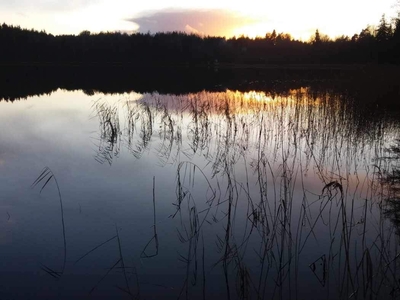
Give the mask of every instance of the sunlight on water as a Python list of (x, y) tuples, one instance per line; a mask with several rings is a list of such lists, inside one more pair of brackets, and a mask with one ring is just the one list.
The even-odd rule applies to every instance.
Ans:
[(48, 286), (47, 295), (59, 298), (129, 296), (146, 299), (162, 295), (163, 299), (206, 299), (220, 297), (228, 299), (261, 299), (320, 298), (337, 299), (398, 296), (400, 290), (396, 271), (399, 242), (395, 214), (384, 214), (393, 207), (386, 200), (392, 192), (382, 178), (392, 165), (387, 149), (400, 138), (398, 118), (371, 110), (343, 94), (303, 87), (279, 93), (252, 91), (203, 92), (183, 95), (133, 93), (106, 95), (94, 92), (69, 92), (61, 90), (46, 96), (34, 97), (10, 103), (0, 102), (0, 139), (0, 184), (3, 196), (0, 208), (1, 277), (8, 289), (0, 291), (0, 296), (24, 298), (22, 292), (17, 293), (13, 276), (24, 273), (25, 282), (37, 297), (43, 296), (42, 287)]

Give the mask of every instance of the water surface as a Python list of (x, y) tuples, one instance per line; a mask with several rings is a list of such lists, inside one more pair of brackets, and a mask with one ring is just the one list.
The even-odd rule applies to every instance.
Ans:
[(400, 296), (398, 270), (398, 229), (394, 219), (385, 214), (391, 205), (385, 200), (390, 192), (381, 179), (384, 170), (388, 170), (393, 162), (381, 158), (388, 157), (387, 148), (400, 138), (398, 113), (373, 95), (361, 103), (356, 93), (324, 87), (316, 88), (308, 83), (292, 88), (237, 91), (232, 89), (186, 93), (108, 93), (58, 90), (45, 95), (27, 97), (18, 101), (0, 103), (0, 185), (2, 193), (0, 207), (1, 281), (0, 298), (9, 299), (81, 298), (190, 299), (334, 299), (395, 298)]

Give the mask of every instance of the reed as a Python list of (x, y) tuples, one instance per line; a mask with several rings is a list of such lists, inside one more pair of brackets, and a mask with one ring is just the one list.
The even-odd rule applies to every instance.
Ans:
[[(224, 286), (224, 299), (302, 299), (307, 297), (306, 284), (318, 297), (329, 299), (374, 299), (399, 296), (398, 259), (399, 208), (398, 201), (400, 169), (387, 168), (385, 146), (397, 124), (389, 119), (382, 123), (366, 122), (355, 102), (338, 95), (304, 88), (280, 96), (272, 93), (246, 94), (229, 91), (225, 93), (202, 93), (167, 97), (165, 102), (158, 95), (148, 95), (141, 101), (126, 102), (122, 112), (99, 102), (94, 106), (100, 121), (100, 138), (104, 147), (99, 147), (99, 162), (111, 162), (122, 146), (128, 148), (136, 160), (140, 159), (145, 151), (156, 149), (160, 166), (171, 166), (176, 169), (175, 210), (168, 221), (176, 227), (178, 246), (177, 259), (184, 269), (184, 277), (177, 299), (207, 298), (214, 284), (207, 276), (211, 274), (216, 275)], [(88, 251), (75, 262), (80, 261), (107, 243), (117, 241), (119, 256), (98, 284), (119, 265), (123, 272), (124, 288), (119, 289), (132, 297), (141, 297), (131, 291), (118, 229), (116, 235)], [(139, 256), (144, 259), (157, 259), (160, 251), (156, 214), (156, 184), (153, 176), (153, 233)], [(34, 183), (45, 182), (42, 188), (54, 177), (48, 168)], [(400, 151), (398, 147), (391, 147), (392, 161), (398, 161)], [(120, 124), (119, 115), (125, 115), (125, 128)], [(49, 269), (45, 269), (51, 276), (56, 275)], [(375, 163), (360, 165), (364, 161)]]

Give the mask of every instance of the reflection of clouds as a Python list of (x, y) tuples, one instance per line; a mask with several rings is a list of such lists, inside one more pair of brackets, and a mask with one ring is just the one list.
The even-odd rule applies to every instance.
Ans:
[[(145, 94), (135, 100), (130, 101), (131, 105), (135, 103), (157, 108), (164, 107), (169, 111), (176, 113), (179, 112), (189, 112), (195, 107), (199, 109), (207, 107), (209, 108), (208, 114), (220, 114), (225, 112), (227, 103), (230, 111), (239, 114), (253, 114), (255, 109), (257, 110), (261, 109), (265, 111), (272, 111), (280, 108), (284, 105), (294, 105), (297, 101), (295, 97), (301, 95), (306, 98), (308, 91), (305, 87), (299, 89), (290, 90), (286, 93), (276, 94), (272, 92), (252, 91), (244, 92), (229, 90), (221, 92), (210, 92), (204, 91), (196, 93), (190, 93), (182, 95), (164, 94), (162, 95), (157, 93)], [(317, 103), (314, 99), (312, 102), (306, 102), (306, 106), (313, 106)]]
[(256, 22), (254, 20), (231, 11), (221, 10), (164, 10), (156, 12), (144, 14), (143, 16), (131, 19), (129, 20), (139, 25), (139, 31), (145, 33), (149, 31), (153, 33), (158, 32), (183, 31), (190, 33), (197, 33), (207, 35), (211, 35), (228, 36), (232, 35), (234, 28), (246, 25), (252, 22)]

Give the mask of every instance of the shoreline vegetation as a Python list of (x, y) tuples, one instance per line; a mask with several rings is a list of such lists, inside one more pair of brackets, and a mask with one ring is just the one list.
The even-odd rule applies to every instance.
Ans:
[(195, 70), (200, 69), (204, 70), (208, 69), (217, 70), (226, 69), (230, 70), (241, 69), (282, 70), (361, 70), (370, 71), (373, 69), (386, 68), (394, 70), (400, 70), (399, 66), (396, 64), (384, 63), (383, 64), (377, 63), (306, 63), (303, 64), (299, 63), (268, 63), (264, 64), (238, 63), (214, 63), (216, 62), (205, 64), (187, 64), (183, 63), (179, 64), (146, 64), (123, 62), (99, 62), (101, 61), (93, 62), (50, 62), (20, 61), (22, 62), (0, 62), (0, 67), (37, 67), (35, 68), (48, 67), (60, 68), (69, 67), (91, 67), (95, 68), (100, 67), (118, 68), (127, 67), (147, 68), (156, 69), (172, 69), (180, 70), (191, 69)]
[[(238, 63), (217, 63), (213, 62), (205, 65), (203, 64), (176, 64), (172, 65), (166, 64), (156, 64), (158, 65), (150, 64), (147, 66), (153, 68), (175, 68), (179, 69), (196, 68), (208, 68), (212, 67), (218, 69), (245, 69), (249, 68), (254, 69), (359, 69), (377, 66), (388, 65), (386, 66), (396, 67), (396, 65), (390, 64), (363, 63), (343, 64), (322, 64), (316, 63), (294, 64), (288, 64), (284, 63), (278, 64), (260, 64)], [(136, 67), (134, 66), (143, 67), (147, 65), (126, 62), (81, 62), (51, 62), (21, 61), (19, 62), (0, 62), (0, 67), (78, 67), (82, 66), (93, 67), (105, 66), (110, 67), (123, 67), (125, 66)]]
[(193, 66), (241, 68), (250, 66), (260, 68), (275, 68), (283, 66), (315, 68), (315, 65), (328, 65), (332, 68), (343, 68), (348, 65), (383, 64), (400, 64), (400, 15), (390, 22), (383, 15), (377, 27), (368, 26), (359, 33), (352, 36), (342, 36), (332, 39), (317, 30), (313, 36), (306, 42), (294, 39), (288, 33), (267, 32), (264, 37), (251, 38), (244, 36), (230, 38), (209, 36), (203, 36), (181, 32), (137, 33), (130, 34), (118, 32), (103, 32), (94, 34), (85, 30), (78, 35), (63, 35), (55, 36), (42, 31), (29, 30), (5, 24), (0, 26), (0, 66), (31, 65), (35, 66), (52, 65), (58, 66), (119, 65), (144, 66)]
[(83, 66), (75, 65), (63, 66), (47, 65), (33, 66), (29, 65), (9, 66), (0, 67), (0, 100), (13, 101), (26, 98), (32, 96), (49, 94), (60, 89), (70, 91), (82, 90), (86, 95), (93, 95), (97, 93), (110, 94), (135, 92), (140, 94), (151, 93), (179, 95), (204, 91), (215, 92), (221, 92), (229, 90), (243, 92), (258, 91), (277, 95), (290, 93), (291, 90), (308, 87), (314, 90), (329, 90), (335, 93), (343, 93), (350, 94), (363, 103), (376, 102), (381, 107), (387, 104), (395, 106), (400, 93), (400, 87), (398, 81), (400, 70), (400, 66), (368, 64), (370, 65), (317, 65), (313, 66), (303, 65), (270, 66), (266, 68), (241, 65), (232, 67), (222, 65), (218, 68), (176, 67), (137, 67), (129, 65), (118, 66), (102, 65)]
[[(162, 200), (154, 179), (148, 186), (148, 225), (153, 224), (143, 239), (133, 240), (126, 225), (111, 236), (106, 236), (77, 256), (76, 268), (106, 244), (119, 250), (107, 252), (112, 258), (113, 265), (98, 261), (91, 266), (104, 267), (104, 274), (88, 293), (102, 294), (100, 283), (109, 285), (109, 275), (119, 274), (118, 289), (134, 299), (148, 299), (162, 293), (164, 299), (305, 299), (353, 299), (398, 299), (400, 290), (398, 275), (398, 244), (397, 207), (384, 199), (392, 193), (387, 157), (392, 158), (383, 146), (398, 126), (398, 118), (391, 120), (386, 116), (379, 116), (373, 108), (369, 113), (345, 94), (332, 94), (327, 90), (304, 89), (285, 97), (276, 96), (276, 101), (261, 101), (256, 97), (249, 98), (235, 93), (206, 94), (165, 97), (149, 95), (138, 101), (109, 102), (103, 98), (94, 102), (92, 108), (99, 121), (98, 146), (94, 159), (101, 164), (111, 165), (126, 155), (132, 155), (135, 160), (146, 159), (148, 153), (153, 151), (158, 165), (166, 169), (171, 168), (176, 176), (172, 215), (164, 220)], [(146, 281), (142, 277), (154, 274), (139, 265), (161, 265), (169, 260), (173, 262), (180, 274), (170, 281), (171, 274)], [(134, 259), (134, 252), (129, 252), (129, 243), (139, 244), (140, 261)], [(37, 181), (45, 182), (53, 173), (46, 168)], [(52, 276), (55, 264), (49, 259), (45, 271)], [(175, 249), (170, 256), (166, 244)], [(171, 228), (175, 235), (165, 233)]]

